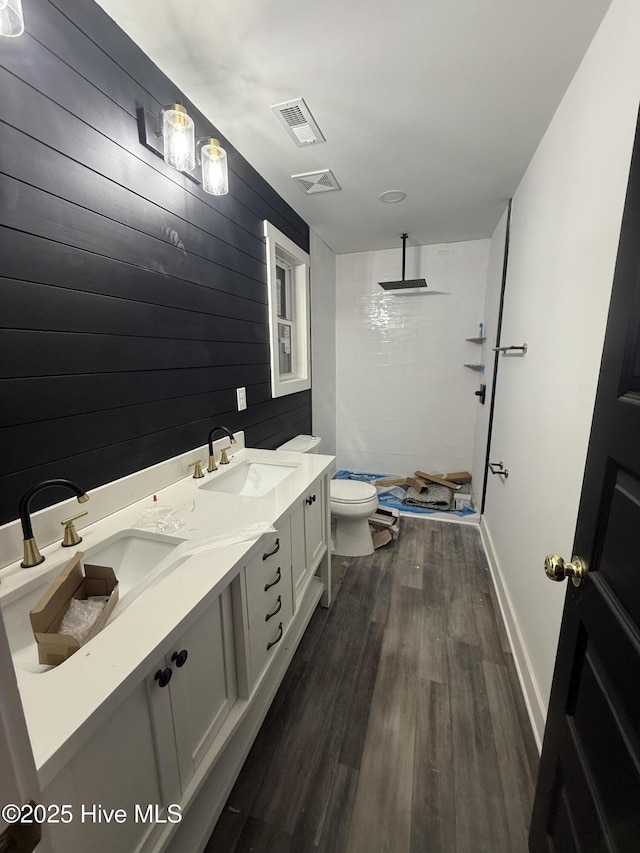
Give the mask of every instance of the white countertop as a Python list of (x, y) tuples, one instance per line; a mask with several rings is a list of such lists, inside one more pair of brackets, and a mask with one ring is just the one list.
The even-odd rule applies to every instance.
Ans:
[[(31, 672), (16, 666), (17, 677), (34, 756), (42, 786), (46, 785), (99, 725), (150, 670), (184, 630), (185, 622), (225, 588), (260, 544), (258, 538), (197, 553), (148, 588), (119, 613), (117, 606), (105, 629), (63, 664), (43, 672)], [(230, 455), (231, 463), (199, 480), (188, 476), (157, 492), (157, 504), (151, 495), (81, 530), (83, 541), (68, 553), (58, 543), (41, 549), (47, 561), (40, 567), (20, 570), (18, 562), (0, 571), (0, 603), (19, 594), (21, 586), (57, 567), (61, 569), (76, 550), (87, 550), (120, 530), (133, 528), (145, 508), (164, 505), (183, 509), (177, 514), (184, 519), (184, 526), (170, 535), (193, 541), (227, 533), (260, 522), (276, 526), (302, 498), (312, 482), (332, 469), (335, 457), (247, 448)], [(201, 489), (202, 484), (231, 470), (244, 461), (278, 462), (297, 466), (292, 473), (263, 497), (249, 497)]]

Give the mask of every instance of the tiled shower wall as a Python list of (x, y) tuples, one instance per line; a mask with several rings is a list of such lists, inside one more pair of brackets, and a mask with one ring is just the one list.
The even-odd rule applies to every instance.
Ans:
[(482, 380), (482, 374), (462, 365), (466, 363), (481, 363), (490, 356), (483, 346), (464, 340), (478, 335), (483, 311), (490, 240), (478, 240), (407, 248), (407, 278), (425, 277), (429, 288), (422, 294), (401, 294), (382, 290), (377, 282), (401, 278), (401, 249), (338, 255), (336, 267), (337, 467), (351, 470), (405, 475), (418, 470), (447, 472), (471, 468), (475, 419), (479, 402), (474, 394)]

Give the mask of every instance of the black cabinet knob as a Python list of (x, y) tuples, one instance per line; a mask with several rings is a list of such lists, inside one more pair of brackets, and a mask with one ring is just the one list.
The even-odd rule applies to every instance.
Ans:
[(305, 502), (309, 505), (313, 504), (316, 500), (316, 495), (311, 495), (305, 499)]
[(185, 648), (179, 652), (174, 652), (171, 658), (172, 661), (175, 662), (178, 668), (182, 667), (186, 663), (188, 656), (188, 652)]
[(159, 682), (159, 687), (166, 687), (169, 683), (171, 679), (172, 675), (172, 669), (168, 667), (163, 670), (158, 670), (155, 674), (154, 679)]

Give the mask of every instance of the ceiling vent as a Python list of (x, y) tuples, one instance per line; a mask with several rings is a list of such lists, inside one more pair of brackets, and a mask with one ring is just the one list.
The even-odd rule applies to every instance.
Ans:
[(297, 145), (301, 147), (326, 141), (315, 121), (308, 107), (302, 98), (299, 98), (271, 106), (272, 110), (282, 123), (289, 134)]
[(298, 182), (306, 194), (313, 194), (327, 192), (342, 189), (331, 170), (325, 169), (323, 170), (293, 175), (291, 177)]

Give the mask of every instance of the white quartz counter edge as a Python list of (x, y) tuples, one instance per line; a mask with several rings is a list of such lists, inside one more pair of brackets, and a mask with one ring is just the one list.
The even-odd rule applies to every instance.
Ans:
[[(197, 554), (147, 589), (78, 653), (58, 667), (43, 673), (32, 673), (17, 669), (18, 682), (36, 764), (43, 787), (50, 781), (101, 722), (105, 720), (126, 695), (180, 636), (183, 625), (229, 584), (260, 543), (252, 540)], [(235, 453), (229, 466), (198, 481), (189, 476), (157, 493), (158, 504), (184, 508), (185, 527), (173, 535), (195, 541), (260, 522), (278, 525), (316, 479), (333, 468), (334, 456), (280, 452), (247, 448)], [(246, 497), (201, 489), (202, 485), (245, 461), (281, 462), (297, 465), (293, 473), (263, 497)], [(133, 526), (144, 508), (154, 506), (150, 496), (84, 529), (78, 550), (86, 550), (117, 532)], [(15, 565), (3, 570), (2, 596), (21, 582), (59, 563), (60, 569), (71, 556), (54, 544), (42, 551), (47, 559), (42, 569), (13, 571)]]

